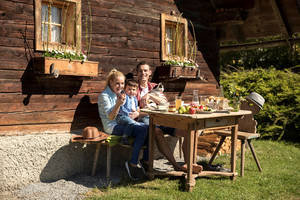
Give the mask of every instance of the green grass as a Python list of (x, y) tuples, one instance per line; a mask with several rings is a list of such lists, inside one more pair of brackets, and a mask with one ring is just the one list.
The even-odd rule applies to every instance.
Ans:
[[(119, 185), (110, 187), (103, 189), (94, 189), (89, 192), (86, 199), (157, 199), (161, 200), (192, 199), (242, 199), (252, 200), (269, 199), (289, 199), (293, 200), (300, 199), (300, 147), (299, 145), (270, 141), (259, 140), (252, 141), (264, 172), (259, 172), (251, 154), (250, 150), (246, 149), (245, 170), (245, 175), (242, 179), (239, 175), (234, 182), (227, 177), (222, 177), (214, 176), (197, 178), (195, 187), (192, 192), (184, 192), (184, 186), (185, 180), (179, 177), (167, 178), (156, 178), (151, 181), (146, 181), (142, 183), (136, 183), (124, 182)], [(222, 163), (225, 167), (229, 168), (229, 155), (224, 155), (217, 158), (213, 163)], [(237, 172), (239, 172), (240, 157), (238, 152)]]

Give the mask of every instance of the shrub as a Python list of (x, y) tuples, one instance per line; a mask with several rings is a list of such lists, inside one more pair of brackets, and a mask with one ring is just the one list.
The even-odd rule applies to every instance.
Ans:
[(266, 69), (256, 68), (257, 69), (246, 70), (242, 69), (234, 72), (222, 72), (220, 82), (224, 89), (224, 96), (230, 99), (230, 90), (232, 90), (232, 84), (239, 88), (239, 94), (244, 97), (254, 91), (262, 95), (265, 99), (265, 103), (262, 110), (255, 117), (258, 122), (258, 131), (262, 136), (264, 138), (295, 140), (299, 141), (300, 137), (300, 74), (294, 73), (287, 69), (283, 70), (277, 70), (273, 68)]
[(292, 47), (288, 46), (279, 46), (271, 48), (259, 48), (250, 50), (238, 51), (225, 52), (220, 54), (220, 66), (222, 70), (226, 69), (231, 66), (238, 68), (242, 66), (246, 69), (256, 68), (257, 67), (268, 68), (272, 66), (277, 69), (290, 68), (299, 64), (300, 62), (300, 44), (294, 44)]

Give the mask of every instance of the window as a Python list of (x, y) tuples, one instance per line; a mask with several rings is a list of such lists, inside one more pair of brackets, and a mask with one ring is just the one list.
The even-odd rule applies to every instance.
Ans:
[(80, 51), (81, 45), (81, 0), (35, 0), (35, 40), (36, 50), (44, 51), (49, 50), (57, 50), (66, 49)]
[(162, 60), (169, 60), (175, 57), (179, 57), (180, 59), (187, 58), (187, 30), (188, 32), (187, 25), (187, 20), (181, 17), (178, 17), (169, 15), (162, 13), (161, 16), (161, 35), (162, 41), (161, 48), (162, 46), (161, 53)]

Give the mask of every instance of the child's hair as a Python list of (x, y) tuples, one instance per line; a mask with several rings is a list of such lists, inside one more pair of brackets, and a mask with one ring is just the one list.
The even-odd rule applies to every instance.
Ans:
[(114, 80), (118, 77), (124, 77), (125, 80), (125, 77), (123, 73), (114, 68), (115, 69), (112, 69), (109, 73), (107, 77), (106, 84), (106, 86), (110, 86), (110, 81), (113, 80)]
[(136, 80), (132, 79), (126, 79), (125, 84), (125, 88), (128, 86), (138, 88), (138, 82)]

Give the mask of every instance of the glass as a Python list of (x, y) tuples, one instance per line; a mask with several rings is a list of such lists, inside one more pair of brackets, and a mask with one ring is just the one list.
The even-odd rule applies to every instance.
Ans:
[(199, 101), (198, 90), (193, 90), (193, 96), (192, 103), (198, 106), (199, 105)]
[(175, 103), (176, 109), (177, 111), (182, 104), (182, 100), (180, 96), (176, 96), (175, 99)]
[(200, 101), (200, 105), (206, 105), (207, 103), (206, 99), (208, 98), (205, 96), (201, 96), (199, 97)]
[(60, 8), (56, 8), (58, 7), (51, 6), (51, 22), (57, 24), (62, 24), (61, 21), (61, 13), (62, 9)]
[(224, 97), (224, 93), (223, 86), (221, 84), (220, 89), (219, 97)]
[(240, 100), (236, 99), (234, 99), (233, 101), (232, 99), (232, 104), (233, 110), (234, 112), (238, 112), (240, 109)]

